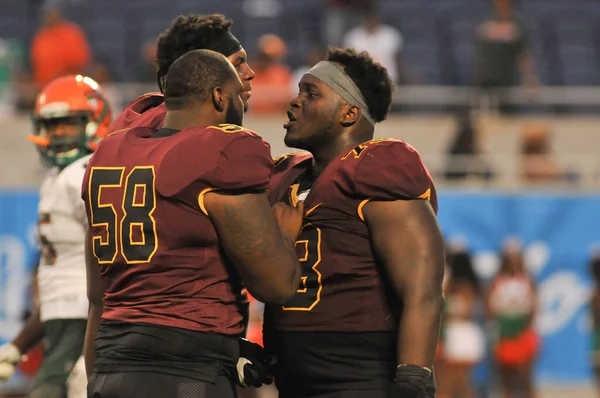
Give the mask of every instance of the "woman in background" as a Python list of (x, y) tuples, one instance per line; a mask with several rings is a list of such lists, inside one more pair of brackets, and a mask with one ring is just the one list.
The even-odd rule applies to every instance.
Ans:
[(437, 398), (475, 398), (476, 394), (471, 382), (471, 369), (483, 359), (485, 354), (485, 338), (481, 327), (474, 320), (476, 305), (480, 298), (479, 291), (479, 282), (472, 265), (471, 257), (465, 246), (449, 243), (448, 247), (449, 251), (444, 293), (446, 298), (445, 310), (442, 325), (441, 342), (436, 366), (438, 383)]
[(520, 396), (527, 398), (533, 398), (535, 394), (533, 382), (533, 366), (539, 346), (539, 339), (533, 324), (536, 313), (536, 292), (534, 282), (525, 269), (520, 241), (510, 238), (505, 244), (503, 249), (501, 267), (491, 285), (487, 300), (488, 318), (493, 322), (496, 332), (496, 339), (494, 346), (494, 359), (500, 374), (500, 382), (505, 398)]

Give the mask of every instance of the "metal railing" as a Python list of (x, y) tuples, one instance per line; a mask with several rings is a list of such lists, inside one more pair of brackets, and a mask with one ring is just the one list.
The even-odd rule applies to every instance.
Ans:
[(565, 154), (561, 154), (556, 159), (543, 156), (529, 156), (523, 158), (516, 154), (500, 153), (485, 155), (455, 155), (451, 156), (425, 153), (422, 157), (438, 185), (445, 188), (468, 187), (483, 189), (495, 189), (527, 191), (541, 189), (552, 189), (569, 192), (600, 192), (600, 156)]
[[(600, 109), (600, 87), (556, 86), (542, 86), (533, 91), (518, 87), (493, 91), (491, 101), (501, 98), (503, 103), (510, 105), (572, 106), (596, 106)], [(479, 97), (481, 90), (472, 87), (450, 86), (432, 86), (409, 85), (396, 87), (394, 101), (396, 105), (456, 106), (472, 103)], [(122, 94), (123, 98), (134, 98), (142, 93), (158, 90), (156, 85), (152, 83), (121, 83), (107, 86), (112, 87)]]

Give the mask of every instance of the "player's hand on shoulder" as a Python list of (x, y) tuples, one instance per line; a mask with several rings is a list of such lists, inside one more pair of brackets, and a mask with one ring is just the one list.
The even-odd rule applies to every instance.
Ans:
[(6, 343), (0, 347), (0, 380), (6, 380), (10, 379), (14, 372), (16, 366), (21, 360), (22, 355), (18, 348), (14, 344), (10, 343)]
[(285, 238), (295, 244), (296, 239), (299, 235), (303, 220), (304, 212), (304, 203), (299, 201), (295, 207), (288, 205), (282, 202), (279, 202), (272, 206), (280, 229), (282, 234)]
[(238, 384), (244, 387), (253, 387), (257, 388), (265, 384), (272, 384), (273, 378), (270, 369), (274, 363), (274, 358), (266, 354), (265, 350), (259, 345), (243, 338), (239, 339), (240, 356), (236, 367), (238, 374)]

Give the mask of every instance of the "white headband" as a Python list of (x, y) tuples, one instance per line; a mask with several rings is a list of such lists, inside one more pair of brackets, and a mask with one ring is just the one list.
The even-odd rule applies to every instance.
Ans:
[(365, 99), (360, 90), (352, 80), (341, 67), (334, 63), (329, 61), (322, 61), (318, 63), (306, 73), (318, 78), (335, 92), (343, 99), (352, 105), (357, 105), (360, 109), (362, 114), (371, 125), (376, 124), (370, 113)]

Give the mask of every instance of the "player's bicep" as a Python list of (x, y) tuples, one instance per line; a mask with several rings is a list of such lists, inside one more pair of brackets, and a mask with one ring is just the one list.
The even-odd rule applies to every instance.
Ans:
[(234, 258), (248, 256), (246, 255), (256, 256), (265, 250), (265, 245), (269, 244), (269, 228), (264, 227), (274, 218), (265, 192), (237, 194), (216, 191), (205, 194), (204, 206), (218, 233), (220, 241), (229, 254)]
[(86, 229), (85, 244), (85, 259), (86, 267), (87, 289), (87, 294), (90, 304), (101, 305), (103, 300), (104, 290), (101, 274), (101, 270), (97, 258), (93, 255), (92, 240), (89, 229)]
[(441, 297), (441, 293), (445, 262), (444, 244), (441, 232), (432, 208), (426, 200), (399, 200), (395, 201), (376, 201), (367, 203), (362, 211), (369, 228), (372, 246), (378, 259), (388, 274), (398, 294), (405, 300), (427, 300)]

